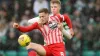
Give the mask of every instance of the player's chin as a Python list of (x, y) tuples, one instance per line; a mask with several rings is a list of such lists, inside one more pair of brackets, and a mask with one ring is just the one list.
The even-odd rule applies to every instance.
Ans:
[(43, 24), (47, 23), (47, 21), (44, 21)]
[(56, 13), (57, 12), (53, 12), (54, 16)]
[(57, 11), (54, 11), (51, 13), (56, 14), (57, 14)]

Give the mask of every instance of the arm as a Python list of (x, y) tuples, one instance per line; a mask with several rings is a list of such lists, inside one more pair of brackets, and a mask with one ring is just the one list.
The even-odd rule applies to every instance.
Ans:
[(36, 17), (35, 17), (31, 19), (28, 20), (29, 25), (30, 24), (34, 24), (32, 23), (38, 22), (39, 18), (39, 16), (38, 16)]
[(73, 37), (74, 33), (74, 32), (72, 28), (72, 23), (68, 15), (63, 15), (64, 17), (65, 22), (67, 23), (70, 29), (71, 34)]
[(72, 27), (72, 24), (70, 19), (69, 16), (64, 14), (65, 15), (55, 15), (59, 18), (60, 22), (61, 22), (65, 21), (66, 23), (66, 25), (67, 23), (70, 29), (71, 35), (75, 35), (74, 34)]
[(66, 30), (63, 28), (62, 32), (64, 36), (68, 38), (69, 39), (73, 38), (72, 37), (71, 32), (70, 34), (70, 30)]
[(69, 24), (68, 25), (71, 30), (72, 26), (72, 23), (68, 15), (63, 15), (64, 17), (64, 21), (67, 23), (65, 24)]
[(70, 19), (69, 16), (64, 14), (64, 15), (57, 14), (55, 17), (57, 16), (60, 21), (61, 22), (65, 21), (66, 23), (67, 25), (68, 23), (69, 28), (72, 28), (72, 24)]
[(62, 31), (63, 35), (69, 39), (73, 38), (72, 37), (71, 32), (70, 34), (70, 30), (66, 30), (63, 28), (63, 24), (62, 23), (58, 23), (58, 28)]
[(18, 30), (22, 32), (26, 32), (30, 31), (34, 29), (39, 29), (38, 24), (36, 21), (35, 23), (29, 26), (25, 27), (20, 26), (16, 23), (13, 24), (13, 27), (18, 29)]

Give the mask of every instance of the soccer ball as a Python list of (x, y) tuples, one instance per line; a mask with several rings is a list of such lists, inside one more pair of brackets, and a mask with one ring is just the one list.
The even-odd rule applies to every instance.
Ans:
[(26, 47), (25, 46), (29, 45), (29, 44), (31, 41), (30, 37), (28, 35), (24, 34), (22, 35), (20, 35), (18, 39), (18, 43), (20, 44), (20, 46)]

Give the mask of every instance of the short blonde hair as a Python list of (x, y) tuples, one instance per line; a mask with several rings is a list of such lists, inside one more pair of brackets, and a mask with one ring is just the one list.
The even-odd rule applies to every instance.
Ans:
[(60, 0), (52, 0), (49, 2), (54, 4), (55, 3), (61, 5), (61, 4)]

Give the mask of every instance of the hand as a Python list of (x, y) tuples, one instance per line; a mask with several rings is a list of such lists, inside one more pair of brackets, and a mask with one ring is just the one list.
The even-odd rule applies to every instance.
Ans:
[(74, 34), (74, 32), (72, 28), (70, 30), (72, 37)]
[(58, 23), (58, 27), (62, 32), (63, 28), (63, 24), (62, 23)]
[(13, 26), (13, 28), (18, 28), (19, 26), (19, 24), (18, 23), (14, 23)]
[(39, 20), (38, 23), (41, 27), (43, 24), (44, 24), (42, 20)]

